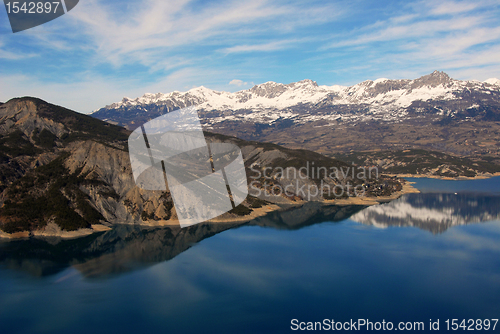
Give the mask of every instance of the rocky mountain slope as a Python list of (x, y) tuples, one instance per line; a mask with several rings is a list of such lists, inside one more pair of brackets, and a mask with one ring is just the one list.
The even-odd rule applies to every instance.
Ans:
[(417, 149), (407, 149), (409, 150), (394, 151), (354, 152), (333, 154), (333, 156), (343, 161), (351, 161), (360, 166), (378, 166), (381, 172), (389, 174), (403, 175), (405, 174), (445, 178), (470, 177), (482, 176), (483, 177), (490, 177), (498, 174), (500, 168), (498, 161), (495, 157), (482, 156), (478, 157), (461, 157), (436, 151)]
[(291, 148), (301, 148), (329, 155), (354, 151), (368, 151), (379, 150), (400, 151), (410, 149), (434, 150), (454, 155), (472, 157), (491, 157), (500, 165), (500, 85), (498, 79), (489, 79), (484, 82), (454, 80), (445, 73), (436, 71), (416, 79), (392, 80), (386, 79), (368, 80), (353, 86), (319, 86), (309, 79), (287, 85), (271, 82), (255, 86), (248, 90), (232, 93), (214, 91), (203, 87), (195, 88), (187, 92), (148, 94), (135, 99), (125, 98), (120, 102), (109, 105), (94, 112), (91, 116), (133, 129), (144, 122), (170, 111), (190, 105), (198, 105), (206, 129), (244, 139), (271, 142)]
[[(176, 224), (176, 215), (169, 192), (147, 191), (136, 187), (132, 175), (126, 140), (130, 132), (124, 129), (46, 102), (39, 99), (27, 97), (10, 100), (0, 106), (0, 230), (9, 233), (31, 231), (35, 234), (46, 235), (60, 234), (61, 230), (69, 231), (86, 229), (87, 234), (97, 225), (128, 224), (159, 225)], [(265, 182), (275, 185), (284, 182), (300, 181), (302, 185), (314, 185), (321, 181), (328, 182), (332, 185), (361, 185), (367, 188), (367, 195), (389, 195), (401, 188), (399, 181), (391, 178), (366, 180), (352, 174), (331, 178), (326, 175), (297, 175), (281, 180), (274, 168), (279, 167), (295, 171), (314, 161), (317, 167), (347, 169), (353, 167), (345, 163), (313, 152), (283, 148), (277, 145), (246, 141), (222, 135), (206, 133), (206, 139), (210, 142), (233, 142), (241, 148), (247, 170), (247, 175), (257, 189), (262, 189)], [(229, 220), (248, 215), (266, 203), (250, 196), (243, 204), (224, 215), (223, 219)], [(281, 203), (292, 203), (305, 200), (325, 200), (322, 196), (306, 199), (298, 193), (288, 196), (280, 195), (267, 199), (279, 198)], [(346, 193), (340, 197), (347, 197), (354, 194)], [(269, 167), (267, 174), (262, 173)]]

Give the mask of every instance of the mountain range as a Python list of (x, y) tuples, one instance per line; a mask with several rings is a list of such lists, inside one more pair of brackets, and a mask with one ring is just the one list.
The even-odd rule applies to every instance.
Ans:
[[(341, 120), (345, 122), (361, 122), (369, 120), (398, 121), (412, 113), (422, 113), (436, 101), (447, 101), (454, 106), (459, 105), (460, 109), (479, 109), (486, 104), (499, 106), (500, 80), (495, 78), (489, 79), (483, 82), (454, 80), (445, 73), (436, 71), (414, 80), (393, 80), (382, 78), (374, 81), (368, 80), (352, 86), (320, 86), (315, 82), (308, 79), (288, 84), (269, 82), (255, 86), (250, 89), (233, 93), (216, 91), (203, 87), (194, 88), (186, 92), (159, 93), (155, 94), (148, 93), (134, 99), (124, 97), (121, 102), (113, 103), (94, 112), (93, 116), (100, 119), (114, 121), (132, 128), (139, 123), (135, 119), (144, 116), (151, 117), (177, 109), (195, 105), (205, 112), (217, 111), (221, 114), (207, 113), (206, 123), (209, 127), (225, 121), (232, 120), (271, 124), (279, 120), (289, 119), (298, 124), (321, 120), (331, 122)], [(450, 116), (456, 115), (459, 109), (443, 107), (434, 109), (434, 114)]]
[[(194, 88), (186, 92), (147, 94), (135, 99), (126, 98), (95, 111), (91, 115), (96, 118), (132, 129), (154, 118), (173, 110), (193, 105), (197, 105), (203, 125), (207, 130), (249, 140), (275, 143), (290, 148), (311, 150), (331, 157), (356, 152), (376, 152), (384, 159), (384, 155), (413, 150), (435, 151), (456, 157), (470, 158), (475, 162), (490, 164), (493, 168), (473, 169), (464, 174), (459, 171), (449, 176), (467, 176), (500, 171), (500, 80), (493, 78), (483, 82), (451, 79), (445, 72), (435, 71), (416, 79), (391, 80), (387, 79), (368, 80), (352, 86), (319, 86), (315, 81), (305, 80), (288, 84), (269, 82), (236, 93), (220, 92), (203, 87)], [(445, 175), (450, 166), (437, 163), (428, 168), (419, 168), (413, 173), (427, 175)], [(426, 154), (414, 156), (414, 163)]]

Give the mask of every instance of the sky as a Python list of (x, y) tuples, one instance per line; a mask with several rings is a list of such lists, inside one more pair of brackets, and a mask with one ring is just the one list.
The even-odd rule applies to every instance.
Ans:
[(310, 78), (320, 85), (350, 85), (379, 78), (413, 79), (437, 70), (444, 71), (456, 79), (482, 81), (493, 77), (500, 78), (500, 0), (452, 1), (423, 0), (419, 1), (377, 1), (355, 0), (344, 1), (272, 0), (233, 1), (147, 0), (80, 0), (77, 6), (65, 15), (45, 24), (14, 34), (10, 27), (5, 7), (0, 6), (0, 101), (5, 102), (13, 97), (34, 96), (85, 114), (127, 97), (134, 98), (147, 93), (186, 91), (194, 87), (203, 86), (212, 89), (232, 92), (250, 88), (255, 84), (271, 81), (288, 83)]

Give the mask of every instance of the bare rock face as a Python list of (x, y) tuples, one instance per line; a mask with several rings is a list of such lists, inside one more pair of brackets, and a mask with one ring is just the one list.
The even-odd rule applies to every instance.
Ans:
[(128, 153), (93, 141), (87, 141), (78, 145), (71, 151), (71, 155), (65, 161), (66, 168), (72, 173), (84, 174), (86, 179), (101, 182), (80, 187), (89, 197), (94, 206), (103, 216), (108, 223), (113, 224), (119, 223), (126, 224), (148, 224), (159, 225), (171, 223), (172, 214), (169, 205), (163, 202), (170, 200), (170, 196), (158, 191), (145, 191), (137, 187), (134, 182)]
[(33, 98), (19, 98), (0, 105), (0, 229), (9, 234), (25, 231), (37, 231), (38, 235), (84, 235), (92, 232), (92, 225), (102, 223), (109, 225), (118, 223), (159, 225), (172, 223), (175, 218), (169, 193), (153, 192), (146, 192), (136, 187), (134, 183), (128, 153), (124, 148), (129, 134), (125, 129), (98, 121), (91, 117), (49, 104), (44, 101)]
[(30, 100), (22, 100), (16, 103), (7, 103), (0, 106), (0, 134), (4, 135), (19, 130), (30, 138), (35, 129), (40, 132), (45, 129), (58, 136), (60, 136), (67, 132), (63, 124), (55, 122), (53, 120), (42, 117), (38, 112), (36, 104)]
[(285, 85), (277, 83), (271, 82), (255, 86), (254, 87), (250, 89), (250, 93), (260, 97), (270, 98), (274, 98), (281, 95), (283, 93), (287, 90), (285, 86)]
[(423, 86), (436, 87), (440, 85), (446, 85), (448, 84), (453, 80), (445, 73), (437, 70), (429, 74), (421, 77), (413, 81), (410, 88), (412, 89), (419, 88)]

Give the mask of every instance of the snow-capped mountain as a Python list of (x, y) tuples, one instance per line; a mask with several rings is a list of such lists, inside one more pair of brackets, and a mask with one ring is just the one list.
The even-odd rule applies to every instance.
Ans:
[[(114, 103), (92, 113), (95, 117), (129, 126), (173, 110), (196, 104), (203, 112), (218, 111), (218, 113), (208, 113), (205, 121), (211, 125), (229, 120), (270, 123), (278, 119), (293, 119), (294, 123), (303, 123), (318, 120), (335, 120), (340, 118), (345, 121), (355, 121), (373, 119), (393, 121), (405, 116), (420, 102), (464, 100), (464, 95), (474, 94), (493, 99), (496, 103), (500, 103), (500, 80), (492, 78), (484, 82), (454, 80), (445, 73), (437, 71), (414, 80), (394, 80), (386, 79), (368, 80), (352, 86), (320, 86), (310, 79), (288, 84), (269, 82), (255, 86), (250, 89), (233, 93), (216, 91), (203, 87), (194, 88), (186, 92), (178, 92), (149, 94), (133, 99), (125, 97), (121, 102)], [(462, 108), (476, 107), (476, 103), (464, 101)], [(454, 111), (437, 108), (435, 112), (445, 115)], [(363, 113), (353, 112), (363, 109)]]
[(197, 105), (204, 129), (211, 131), (238, 137), (242, 139), (271, 142), (293, 148), (306, 149), (329, 155), (339, 152), (385, 150), (425, 149), (468, 156), (473, 155), (495, 156), (500, 164), (500, 148), (497, 144), (500, 139), (500, 79), (489, 79), (485, 82), (454, 80), (444, 72), (435, 71), (430, 74), (412, 80), (408, 79), (396, 80), (387, 79), (367, 80), (352, 86), (321, 86), (310, 79), (288, 84), (269, 82), (236, 93), (214, 91), (204, 87), (195, 88), (185, 92), (147, 94), (135, 99), (127, 98), (95, 111), (91, 116), (133, 129), (150, 120), (174, 110), (193, 105)]
[(166, 94), (159, 93), (155, 94), (146, 93), (142, 97), (131, 99), (126, 97), (120, 102), (104, 107), (108, 109), (136, 106), (145, 106), (153, 104), (165, 104), (174, 107), (182, 107), (192, 105), (197, 105), (203, 109), (211, 109), (226, 110), (274, 108), (279, 109), (286, 108), (301, 103), (315, 103), (320, 101), (333, 92), (341, 92), (346, 87), (338, 86), (318, 86), (317, 83), (310, 80), (305, 80), (285, 85), (280, 83), (270, 82), (254, 86), (253, 88), (233, 93), (215, 91), (201, 86), (190, 90), (186, 92), (174, 92)]

